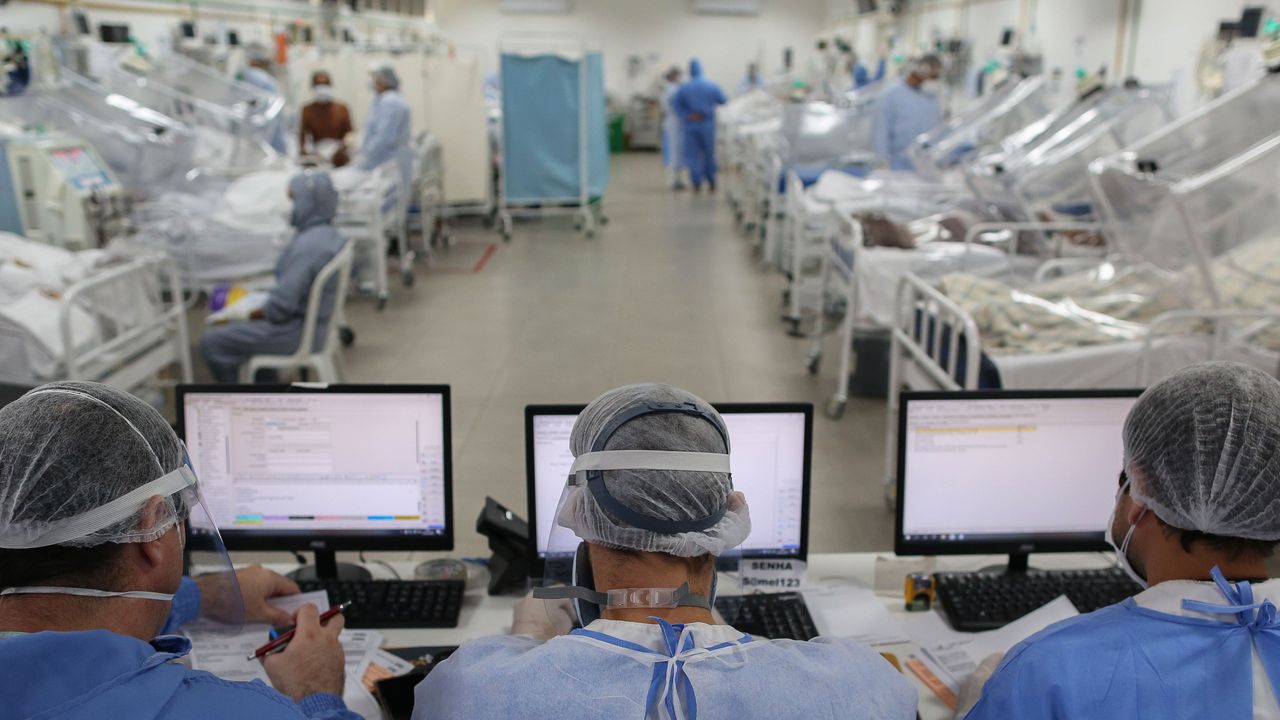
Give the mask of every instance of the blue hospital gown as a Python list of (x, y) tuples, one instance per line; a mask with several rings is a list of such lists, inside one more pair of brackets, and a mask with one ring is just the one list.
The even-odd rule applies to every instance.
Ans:
[[(324, 693), (309, 695), (298, 704), (261, 682), (230, 682), (203, 671), (190, 670), (177, 662), (191, 651), (191, 641), (179, 636), (162, 636), (148, 642), (104, 630), (0, 634), (0, 720), (108, 720), (221, 720), (229, 717), (262, 720), (360, 720), (338, 696)], [(190, 579), (184, 579), (176, 596), (166, 632), (194, 618), (199, 608), (198, 589)]]
[(912, 171), (914, 167), (906, 151), (918, 136), (934, 128), (942, 122), (942, 111), (937, 98), (922, 91), (911, 88), (905, 81), (900, 80), (884, 90), (877, 100), (873, 122), (873, 148), (878, 159), (886, 163), (893, 170)]
[(1280, 683), (1280, 624), (1270, 600), (1264, 600), (1262, 609), (1217, 613), (1179, 606), (1185, 597), (1200, 605), (1247, 606), (1266, 597), (1280, 597), (1280, 582), (1272, 581), (1254, 588), (1242, 582), (1219, 594), (1210, 583), (1173, 581), (1162, 583), (1122, 603), (1055, 624), (1012, 649), (985, 687), (982, 699), (966, 716), (967, 720), (1111, 719), (1158, 718), (1165, 720), (1253, 720), (1256, 701), (1272, 710), (1264, 716), (1275, 717), (1275, 689)]
[(416, 689), (415, 720), (459, 720), (463, 718), (553, 718), (561, 720), (672, 718), (678, 709), (691, 720), (771, 718), (913, 720), (918, 698), (913, 686), (870, 648), (851, 641), (821, 639), (810, 642), (753, 639), (727, 626), (647, 624), (598, 620), (583, 630), (544, 642), (520, 635), (471, 640), (430, 673)]

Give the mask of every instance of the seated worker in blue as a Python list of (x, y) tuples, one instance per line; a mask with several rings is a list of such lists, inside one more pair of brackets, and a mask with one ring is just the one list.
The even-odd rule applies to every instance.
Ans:
[[(94, 383), (62, 382), (38, 387), (0, 410), (0, 669), (0, 718), (83, 720), (209, 720), (227, 718), (266, 720), (359, 720), (343, 704), (344, 656), (338, 637), (342, 624), (340, 616), (322, 627), (315, 606), (306, 604), (295, 617), (266, 604), (271, 596), (298, 593), (297, 585), (260, 567), (221, 572), (192, 579), (182, 576), (185, 527), (204, 507), (183, 446), (163, 417), (148, 404), (122, 391)], [(181, 659), (192, 650), (189, 639), (168, 634), (195, 617), (298, 625), (298, 634), (283, 652), (266, 657), (264, 667), (276, 690), (260, 682), (232, 682), (182, 666)]]
[(690, 77), (675, 94), (672, 104), (682, 124), (682, 147), (693, 190), (697, 193), (705, 182), (714, 193), (717, 175), (715, 133), (716, 129), (715, 115), (717, 106), (725, 104), (727, 99), (720, 87), (704, 77), (700, 61), (694, 58), (690, 63)]
[(941, 124), (943, 117), (939, 98), (942, 63), (936, 55), (925, 55), (914, 62), (909, 73), (886, 88), (877, 98), (872, 129), (873, 149), (879, 162), (892, 170), (912, 171), (915, 167), (906, 152), (918, 136)]
[[(293, 206), (290, 222), (297, 232), (279, 256), (275, 268), (276, 282), (264, 306), (251, 314), (250, 319), (210, 328), (201, 339), (201, 352), (215, 380), (221, 383), (238, 382), (240, 367), (254, 355), (265, 354), (289, 355), (295, 352), (301, 339), (308, 302), (314, 280), (323, 268), (342, 250), (346, 242), (333, 225), (338, 206), (338, 195), (327, 172), (307, 171), (292, 178), (288, 187)], [(337, 277), (330, 279), (321, 303), (315, 338), (317, 346), (326, 341), (328, 326), (336, 300)]]
[[(560, 501), (551, 547), (573, 547), (574, 586), (541, 589), (534, 595), (559, 601), (526, 598), (516, 609), (512, 635), (472, 640), (435, 668), (416, 688), (414, 720), (476, 718), (639, 719), (866, 718), (910, 720), (916, 716), (917, 696), (911, 684), (870, 648), (849, 640), (821, 639), (810, 642), (757, 639), (713, 620), (716, 557), (742, 543), (751, 531), (746, 499), (733, 489), (728, 466), (728, 431), (721, 416), (705, 402), (683, 390), (661, 385), (635, 385), (612, 390), (591, 403), (579, 417), (569, 439), (575, 463)], [(573, 614), (584, 627), (570, 632)]]
[(1107, 539), (1121, 538), (1116, 559), (1145, 590), (1125, 602), (1053, 625), (1011, 650), (985, 686), (980, 699), (967, 716), (970, 720), (1065, 718), (1134, 718), (1242, 720), (1280, 717), (1277, 695), (1280, 683), (1280, 580), (1267, 580), (1266, 560), (1280, 540), (1280, 380), (1241, 364), (1213, 362), (1192, 366), (1149, 388), (1131, 409), (1123, 431), (1124, 467)]

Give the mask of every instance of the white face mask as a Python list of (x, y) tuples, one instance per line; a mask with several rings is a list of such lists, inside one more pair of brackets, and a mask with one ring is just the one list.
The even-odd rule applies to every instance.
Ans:
[(1117, 495), (1117, 501), (1113, 509), (1105, 531), (1105, 540), (1112, 548), (1116, 554), (1118, 564), (1128, 577), (1145, 590), (1148, 586), (1148, 582), (1132, 566), (1127, 556), (1127, 551), (1138, 523), (1147, 512), (1145, 506), (1141, 511), (1138, 517), (1128, 530), (1123, 540), (1119, 546), (1115, 542), (1112, 531), (1118, 510), (1119, 500), (1119, 495), (1129, 488), (1130, 482), (1126, 482)]
[(937, 79), (930, 79), (922, 82), (921, 87), (922, 92), (931, 95), (937, 95), (941, 93), (942, 87), (941, 82)]
[(331, 86), (325, 85), (317, 85), (313, 87), (313, 97), (316, 102), (324, 103), (331, 102), (333, 98), (333, 91)]

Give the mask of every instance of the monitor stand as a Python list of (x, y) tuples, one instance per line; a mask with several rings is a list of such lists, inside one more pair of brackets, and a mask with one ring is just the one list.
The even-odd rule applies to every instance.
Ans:
[(1009, 575), (1020, 574), (1026, 574), (1029, 568), (1029, 553), (1010, 553), (1007, 565), (994, 565), (985, 567), (975, 572), (985, 574), (1005, 574)]
[(373, 579), (369, 570), (360, 565), (348, 563), (337, 563), (335, 550), (315, 550), (315, 565), (305, 565), (288, 574), (289, 578), (296, 581), (332, 580), (347, 581), (365, 581)]

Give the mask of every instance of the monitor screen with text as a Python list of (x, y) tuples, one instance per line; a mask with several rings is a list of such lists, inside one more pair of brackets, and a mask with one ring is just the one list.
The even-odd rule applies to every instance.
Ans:
[(185, 394), (182, 407), (184, 439), (212, 518), (221, 530), (269, 533), (440, 535), (446, 532), (447, 467), (445, 431), (446, 398), (438, 393), (228, 392), (211, 391)]
[(905, 542), (958, 543), (1100, 540), (1115, 500), (1122, 463), (1122, 430), (1126, 418), (1137, 397), (1133, 396), (906, 399), (902, 411), (905, 415), (901, 437), (901, 537)]
[[(796, 557), (801, 553), (804, 527), (806, 467), (808, 456), (805, 412), (722, 412), (730, 437), (730, 462), (734, 488), (745, 494), (752, 521), (752, 530), (740, 549), (745, 556)], [(547, 548), (555, 518), (555, 513), (573, 463), (569, 440), (577, 416), (572, 414), (533, 415), (531, 429), (535, 495), (533, 513), (536, 519), (535, 535), (539, 555), (573, 551), (577, 541), (568, 533), (557, 534), (567, 546)]]

